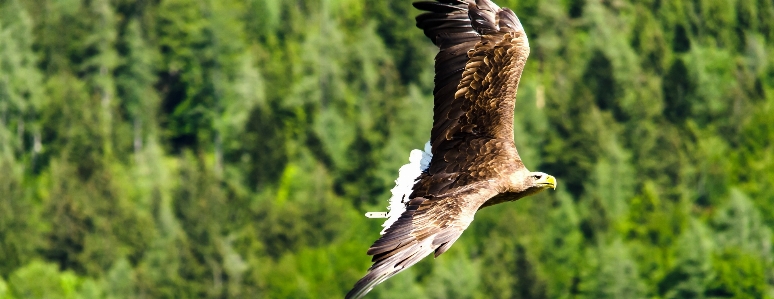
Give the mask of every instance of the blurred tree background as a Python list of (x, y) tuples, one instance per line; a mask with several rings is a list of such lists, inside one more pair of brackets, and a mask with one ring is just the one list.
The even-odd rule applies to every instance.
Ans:
[[(422, 147), (431, 129), (434, 46), (415, 28), (411, 0), (0, 0), (0, 298), (339, 298), (366, 272), (370, 258), (364, 253), (378, 235), (382, 221), (366, 219), (363, 212), (384, 210), (399, 166), (408, 162), (409, 150)], [(515, 141), (529, 169), (549, 172), (559, 179), (559, 189), (482, 212), (450, 251), (435, 261), (429, 259), (377, 287), (369, 298), (774, 298), (774, 24), (774, 3), (770, 0), (498, 0), (518, 13), (529, 35), (532, 50), (517, 101)]]

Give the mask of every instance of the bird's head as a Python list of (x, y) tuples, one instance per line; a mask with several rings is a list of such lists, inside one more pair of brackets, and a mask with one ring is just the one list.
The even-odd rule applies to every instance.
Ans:
[(548, 189), (549, 188), (556, 189), (557, 182), (555, 177), (541, 172), (531, 172), (527, 179), (529, 183), (530, 188)]
[(510, 186), (506, 187), (507, 188), (504, 192), (516, 197), (508, 199), (511, 200), (517, 200), (524, 197), (535, 194), (550, 188), (555, 189), (557, 185), (557, 182), (555, 177), (542, 172), (531, 172), (524, 170), (513, 173), (510, 177)]
[(520, 188), (518, 188), (522, 190), (524, 196), (537, 193), (550, 188), (555, 189), (557, 184), (556, 178), (555, 177), (542, 172), (530, 172), (522, 174)]

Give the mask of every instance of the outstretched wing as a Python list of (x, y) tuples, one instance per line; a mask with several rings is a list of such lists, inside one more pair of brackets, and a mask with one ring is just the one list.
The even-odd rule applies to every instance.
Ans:
[(435, 64), (434, 122), (431, 134), (432, 153), (434, 158), (430, 166), (442, 167), (444, 152), (459, 146), (461, 140), (471, 137), (503, 139), (513, 141), (513, 113), (518, 84), (529, 53), (528, 39), (518, 18), (510, 9), (500, 7), (488, 0), (439, 0), (435, 2), (428, 1), (416, 2), (414, 6), (427, 12), (417, 17), (417, 25), (439, 48)]
[[(354, 288), (346, 295), (347, 299), (361, 298), (375, 286), (418, 262), (428, 255), (434, 252), (436, 257), (450, 248), (472, 221), (477, 208), (485, 201), (497, 193), (490, 182), (486, 181), (459, 188), (437, 196), (426, 195), (413, 197), (408, 204), (406, 210), (396, 222), (386, 230), (385, 234), (372, 245), (368, 252), (374, 263), (369, 269), (367, 274), (355, 284)], [(420, 180), (420, 184), (441, 184), (440, 179), (424, 175)]]

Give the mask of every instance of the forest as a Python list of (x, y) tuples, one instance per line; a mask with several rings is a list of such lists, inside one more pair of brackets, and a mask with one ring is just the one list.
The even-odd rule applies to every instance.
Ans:
[[(434, 45), (416, 28), (411, 0), (0, 0), (0, 298), (341, 298), (371, 265), (365, 250), (379, 237), (382, 221), (363, 217), (366, 211), (384, 211), (400, 166), (407, 163), (410, 150), (424, 147), (431, 129)], [(366, 298), (654, 298), (774, 298), (774, 26), (774, 1), (764, 0), (494, 0), (517, 13), (529, 37), (531, 53), (521, 81), (514, 119), (515, 143), (528, 169), (555, 175), (558, 189), (484, 210), (449, 251), (436, 259), (429, 258), (375, 288)]]

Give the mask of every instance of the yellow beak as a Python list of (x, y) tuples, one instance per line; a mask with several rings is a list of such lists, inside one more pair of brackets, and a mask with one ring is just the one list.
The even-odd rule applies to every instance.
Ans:
[(544, 177), (539, 181), (537, 183), (542, 186), (545, 186), (545, 188), (553, 188), (555, 191), (557, 183), (555, 176), (547, 175)]

